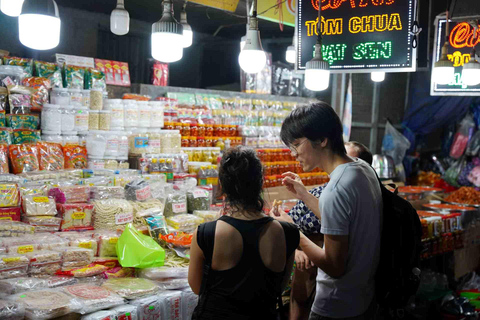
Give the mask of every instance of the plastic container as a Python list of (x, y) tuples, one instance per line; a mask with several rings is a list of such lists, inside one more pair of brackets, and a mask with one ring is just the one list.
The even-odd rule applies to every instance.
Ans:
[(138, 127), (139, 125), (139, 112), (138, 107), (136, 101), (132, 100), (125, 100), (124, 103), (124, 125), (127, 127)]
[(107, 110), (100, 110), (99, 113), (99, 130), (102, 130), (109, 131), (111, 126), (111, 111)]
[(100, 114), (98, 110), (90, 110), (89, 113), (89, 129), (90, 131), (95, 130), (99, 130), (99, 124)]
[(89, 108), (90, 106), (90, 90), (86, 89), (84, 90), (82, 90), (82, 106)]
[(60, 105), (69, 105), (71, 100), (69, 92), (67, 88), (53, 88), (51, 93), (50, 94), (50, 100), (51, 104)]
[(83, 94), (81, 89), (71, 88), (72, 89), (68, 89), (68, 90), (70, 97), (70, 103), (67, 104), (71, 105), (78, 106), (83, 104)]
[(123, 104), (121, 99), (109, 99), (111, 100), (106, 100), (106, 103), (104, 107), (105, 110), (110, 110), (111, 112), (111, 126), (114, 127), (123, 127), (124, 125), (124, 104)]
[(161, 152), (164, 153), (180, 153), (181, 147), (181, 138), (180, 131), (178, 130), (164, 130), (162, 131), (161, 132)]
[(110, 170), (117, 170), (118, 168), (118, 161), (115, 156), (105, 156), (105, 163), (104, 168)]
[(118, 156), (123, 158), (123, 157), (128, 159), (129, 147), (129, 135), (124, 131), (119, 131), (118, 134), (118, 139), (119, 143), (118, 148)]
[(60, 133), (61, 131), (61, 124), (62, 116), (60, 106), (51, 104), (45, 104), (43, 107), (41, 117), (41, 127), (42, 131), (46, 131)]
[(90, 92), (90, 109), (93, 110), (102, 110), (103, 108), (103, 90), (99, 89), (92, 89)]
[(87, 149), (87, 152), (89, 156), (94, 157), (103, 158), (105, 154), (106, 148), (106, 140), (105, 133), (102, 131), (90, 131), (87, 137), (86, 145)]
[(94, 170), (105, 169), (105, 160), (101, 157), (90, 157), (89, 155), (88, 160), (88, 169)]
[(145, 128), (138, 128), (134, 130), (133, 130), (130, 136), (129, 137), (129, 154), (134, 155), (141, 155), (147, 153), (148, 149), (148, 136), (147, 129)]
[(62, 143), (63, 145), (72, 144), (78, 145), (79, 143), (79, 138), (76, 131), (70, 131), (72, 132), (68, 132), (62, 133)]
[(41, 137), (42, 141), (44, 141), (56, 143), (63, 144), (63, 138), (58, 132), (46, 131), (42, 131), (42, 133), (43, 133)]
[(157, 128), (163, 128), (164, 124), (164, 103), (161, 101), (150, 101), (149, 104), (151, 108), (151, 114), (150, 127)]
[(66, 106), (61, 106), (61, 129), (62, 133), (65, 132), (70, 132), (75, 130), (75, 112), (72, 105), (64, 105)]
[(138, 101), (137, 103), (139, 115), (139, 122), (138, 126), (142, 128), (149, 128), (151, 124), (151, 106), (150, 106), (148, 101)]
[(89, 129), (89, 111), (88, 107), (83, 106), (79, 106), (74, 108), (75, 126), (75, 131), (80, 132), (87, 132)]
[(148, 153), (151, 154), (157, 154), (161, 153), (161, 130), (159, 129), (154, 129), (150, 128), (148, 132)]
[(105, 156), (117, 157), (119, 154), (119, 132), (113, 131), (105, 132), (106, 142)]

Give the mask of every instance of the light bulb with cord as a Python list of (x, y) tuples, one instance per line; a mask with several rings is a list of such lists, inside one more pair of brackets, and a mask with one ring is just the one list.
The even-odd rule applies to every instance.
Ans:
[(188, 24), (187, 19), (187, 15), (186, 11), (187, 1), (185, 1), (185, 2), (182, 9), (180, 23), (182, 25), (183, 29), (183, 48), (186, 48), (191, 46), (193, 42), (193, 32), (191, 26)]
[(127, 10), (125, 10), (124, 4), (124, 0), (117, 0), (117, 4), (116, 8), (112, 11), (110, 19), (110, 28), (112, 33), (116, 35), (126, 35), (129, 31), (130, 18)]
[(291, 44), (293, 45), (288, 46), (286, 52), (286, 57), (285, 57), (287, 62), (292, 64), (295, 63), (296, 53), (295, 47), (293, 43)]
[(447, 9), (446, 14), (445, 42), (443, 46), (442, 46), (440, 59), (434, 63), (432, 74), (432, 80), (436, 83), (441, 85), (445, 85), (453, 81), (454, 77), (454, 72), (455, 72), (453, 63), (448, 58), (449, 30), (449, 15)]
[[(473, 46), (472, 51), (469, 62), (463, 65), (462, 74), (462, 82), (468, 86), (475, 86), (480, 84), (480, 63), (476, 59), (476, 53), (475, 46)], [(477, 21), (474, 21), (474, 30), (473, 34), (477, 36), (473, 39), (472, 43), (477, 43), (478, 36), (477, 33), (478, 23)]]
[(376, 72), (371, 72), (371, 80), (374, 82), (383, 82), (385, 78), (385, 72), (379, 71), (374, 71)]
[[(312, 91), (323, 91), (329, 87), (330, 72), (329, 68), (329, 64), (323, 59), (322, 54), (322, 36), (319, 22), (317, 29), (318, 32), (317, 41), (315, 45), (315, 51), (314, 58), (306, 63), (305, 74), (305, 87)], [(318, 17), (318, 21), (321, 21), (321, 8), (319, 7)]]
[(266, 64), (266, 55), (263, 50), (260, 37), (260, 33), (258, 29), (257, 10), (257, 0), (253, 0), (253, 13), (250, 19), (250, 23), (249, 28), (247, 32), (245, 45), (243, 49), (240, 53), (238, 58), (240, 66), (244, 72), (254, 74), (258, 73), (263, 70)]
[(182, 25), (178, 23), (174, 16), (172, 0), (163, 0), (163, 11), (162, 18), (157, 22), (152, 25), (151, 46), (152, 57), (157, 60), (162, 62), (169, 63), (175, 62), (179, 60), (183, 57), (183, 30)]
[(58, 7), (54, 0), (25, 0), (22, 7), (22, 11), (18, 19), (19, 31), (19, 41), (25, 46), (37, 50), (47, 50), (52, 49), (58, 46), (60, 39), (61, 19), (60, 21)]
[(22, 7), (24, 0), (0, 0), (0, 10), (6, 15), (13, 17), (18, 17), (21, 13)]

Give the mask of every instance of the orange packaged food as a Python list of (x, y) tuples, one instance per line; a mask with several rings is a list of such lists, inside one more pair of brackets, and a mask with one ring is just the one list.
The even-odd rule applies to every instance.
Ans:
[(4, 144), (0, 144), (0, 174), (9, 173), (8, 152), (8, 145)]
[(31, 100), (32, 111), (41, 111), (45, 103), (48, 103), (49, 93), (48, 95), (48, 90), (51, 86), (50, 80), (46, 78), (42, 77), (28, 77), (23, 80), (23, 86), (30, 87), (34, 89)]
[(68, 144), (63, 147), (63, 151), (65, 160), (65, 169), (83, 169), (87, 168), (87, 151), (85, 146), (83, 146), (72, 144)]
[(26, 144), (17, 144), (9, 146), (9, 154), (13, 169), (13, 173), (17, 174), (25, 172), (39, 171), (38, 150), (36, 144), (24, 143)]
[(55, 143), (42, 141), (37, 143), (39, 155), (39, 162), (40, 170), (55, 171), (64, 169), (64, 165), (65, 161), (63, 152), (61, 144)]

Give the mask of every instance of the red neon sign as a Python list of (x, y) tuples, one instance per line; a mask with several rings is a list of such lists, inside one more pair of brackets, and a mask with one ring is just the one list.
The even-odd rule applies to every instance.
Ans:
[[(349, 0), (351, 8), (356, 8), (357, 4), (355, 3), (358, 2), (358, 7), (365, 7), (370, 3), (376, 6), (383, 5), (389, 5), (393, 4), (395, 0)], [(344, 2), (347, 2), (347, 0), (321, 0), (321, 9), (323, 11), (329, 9), (336, 9), (340, 7)], [(320, 0), (311, 0), (312, 5), (314, 9), (318, 11), (319, 9), (319, 2)]]
[(449, 42), (452, 47), (456, 48), (473, 47), (480, 43), (480, 31), (478, 27), (475, 38), (474, 35), (474, 29), (469, 23), (463, 22), (458, 24), (454, 27), (450, 33), (449, 38)]

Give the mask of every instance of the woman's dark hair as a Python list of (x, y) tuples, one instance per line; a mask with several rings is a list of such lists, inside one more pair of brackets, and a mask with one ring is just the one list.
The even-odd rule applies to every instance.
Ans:
[(226, 198), (226, 201), (232, 208), (249, 212), (258, 212), (263, 210), (264, 205), (264, 201), (262, 197), (263, 177), (263, 167), (254, 150), (246, 147), (237, 147), (231, 149), (224, 154), (220, 163), (219, 178), (221, 189)]
[(346, 154), (343, 138), (343, 128), (340, 119), (330, 105), (324, 102), (320, 102), (300, 107), (292, 111), (283, 122), (281, 129), (280, 137), (285, 144), (289, 146), (297, 139), (305, 137), (312, 142), (320, 142), (327, 138), (329, 147), (335, 154), (342, 155)]

